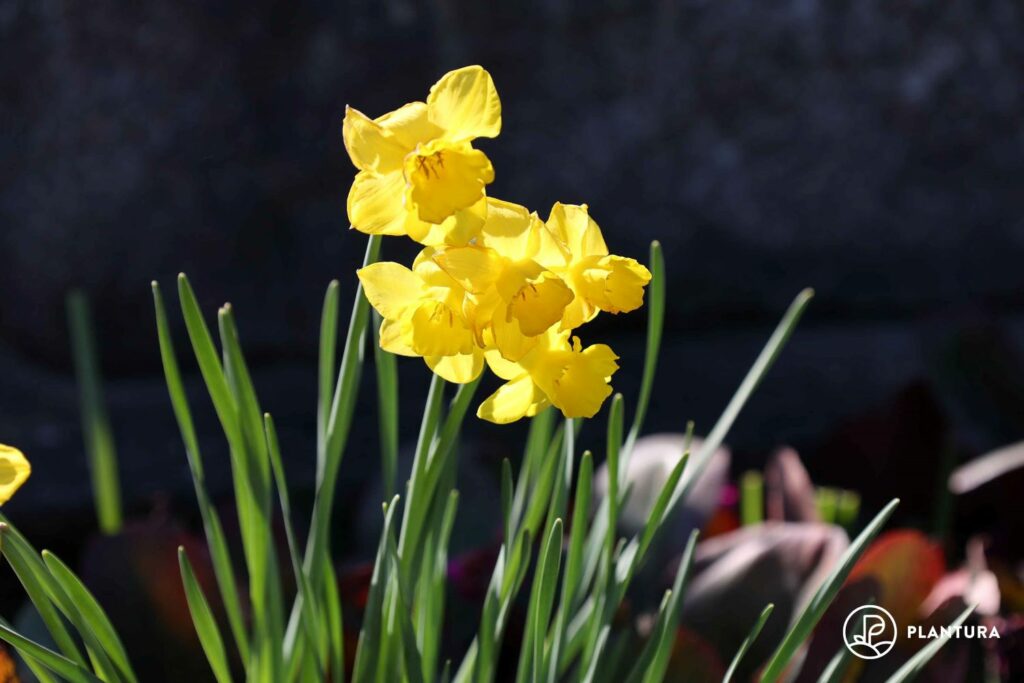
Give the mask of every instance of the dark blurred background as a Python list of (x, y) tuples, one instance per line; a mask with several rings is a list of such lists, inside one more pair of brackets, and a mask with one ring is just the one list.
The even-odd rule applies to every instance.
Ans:
[[(668, 261), (668, 321), (648, 431), (680, 431), (691, 417), (706, 434), (795, 293), (807, 285), (818, 291), (808, 316), (730, 436), (734, 473), (759, 464), (778, 443), (797, 445), (816, 482), (859, 490), (871, 513), (893, 495), (905, 496), (904, 522), (928, 518), (947, 452), (957, 461), (1024, 436), (1024, 130), (1024, 8), (1014, 0), (937, 3), (911, 0), (649, 1), (542, 0), (496, 3), (438, 0), (144, 2), (0, 0), (0, 440), (21, 447), (34, 462), (34, 477), (5, 511), (43, 541), (93, 526), (64, 305), (66, 292), (79, 287), (91, 298), (128, 509), (143, 514), (167, 500), (188, 510), (191, 484), (160, 371), (149, 283), (156, 278), (169, 298), (180, 352), (188, 342), (175, 310), (174, 276), (187, 271), (209, 315), (224, 301), (233, 302), (264, 407), (275, 414), (295, 488), (309, 487), (314, 460), (315, 354), (322, 293), (332, 277), (340, 279), (346, 318), (365, 237), (347, 230), (345, 197), (354, 172), (341, 143), (341, 121), (346, 103), (374, 116), (425, 96), (430, 85), (449, 68), (479, 62), (492, 72), (504, 105), (503, 135), (482, 145), (498, 171), (490, 192), (546, 213), (553, 201), (588, 202), (613, 251), (645, 260), (650, 240), (661, 239)], [(369, 367), (345, 466), (342, 503), (356, 509), (377, 475), (375, 404)], [(633, 404), (641, 366), (645, 313), (601, 318), (583, 331), (586, 341), (608, 341), (624, 359), (615, 384)], [(214, 493), (229, 490), (223, 441), (191, 362), (186, 362)], [(485, 474), (518, 448), (522, 426), (499, 429), (471, 420), (471, 450)], [(403, 439), (413, 440), (429, 373), (417, 360), (401, 360)], [(601, 420), (580, 439), (603, 453)], [(383, 256), (407, 258), (410, 248), (390, 239)]]

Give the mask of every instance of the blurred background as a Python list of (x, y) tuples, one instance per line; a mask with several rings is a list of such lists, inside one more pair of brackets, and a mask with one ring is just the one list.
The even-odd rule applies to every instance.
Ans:
[[(79, 288), (90, 300), (127, 510), (141, 519), (168, 510), (192, 515), (191, 482), (160, 369), (149, 282), (157, 279), (174, 307), (175, 274), (187, 272), (208, 314), (232, 301), (263, 405), (276, 418), (291, 482), (308, 493), (315, 461), (316, 347), (323, 291), (337, 277), (346, 312), (366, 239), (348, 230), (344, 198), (355, 171), (342, 148), (341, 121), (347, 103), (374, 117), (427, 94), (428, 86), (450, 68), (477, 62), (492, 72), (503, 102), (503, 135), (481, 144), (498, 172), (489, 194), (523, 203), (546, 216), (552, 202), (588, 203), (613, 251), (645, 261), (650, 240), (661, 240), (667, 259), (669, 313), (647, 431), (680, 432), (691, 418), (699, 434), (709, 430), (790, 301), (805, 286), (817, 291), (808, 315), (730, 435), (730, 479), (763, 466), (781, 444), (794, 446), (815, 483), (857, 492), (868, 515), (896, 495), (904, 498), (894, 523), (933, 531), (953, 559), (978, 529), (1019, 542), (1016, 530), (991, 529), (1006, 494), (948, 497), (944, 481), (954, 466), (1024, 436), (1024, 10), (1015, 0), (941, 3), (905, 0), (734, 2), (698, 0), (542, 0), (490, 3), (443, 0), (145, 3), (0, 0), (0, 397), (0, 440), (21, 447), (34, 463), (33, 478), (5, 510), (38, 545), (79, 550), (94, 527), (65, 304), (68, 291)], [(373, 373), (368, 370), (343, 475), (341, 551), (359, 560), (361, 510), (376, 507), (377, 454)], [(624, 360), (614, 383), (631, 404), (639, 382), (646, 318), (640, 313), (601, 317), (585, 330), (585, 342), (609, 342)], [(498, 428), (472, 420), (466, 448), (482, 506), (492, 506), (500, 458), (520, 452), (523, 427)], [(226, 497), (230, 482), (223, 440), (192, 362), (185, 362), (213, 492)], [(413, 441), (429, 374), (420, 362), (401, 360), (402, 434)], [(601, 418), (581, 434), (582, 447), (603, 447)], [(488, 539), (495, 529), (464, 529), (463, 547)], [(410, 247), (391, 239), (383, 256), (406, 258)], [(0, 606), (14, 604), (19, 589), (5, 582)], [(179, 315), (171, 315), (180, 349), (186, 342)]]

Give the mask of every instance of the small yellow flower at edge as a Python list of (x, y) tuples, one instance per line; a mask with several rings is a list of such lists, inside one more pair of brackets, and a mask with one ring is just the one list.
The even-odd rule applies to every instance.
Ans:
[(0, 444), (0, 505), (6, 503), (29, 477), (31, 472), (30, 464), (21, 451), (12, 447)]
[(495, 138), (501, 130), (501, 106), (495, 86), (488, 72), (479, 66), (469, 66), (447, 73), (432, 87), (426, 102), (413, 102), (376, 119), (371, 119), (355, 109), (347, 108), (343, 128), (345, 145), (351, 159), (359, 170), (348, 196), (348, 215), (353, 228), (369, 234), (406, 235), (424, 244), (465, 243), (473, 237), (486, 215), (484, 187), (494, 181), (494, 169), (484, 153), (472, 147), (472, 140), (479, 137)]

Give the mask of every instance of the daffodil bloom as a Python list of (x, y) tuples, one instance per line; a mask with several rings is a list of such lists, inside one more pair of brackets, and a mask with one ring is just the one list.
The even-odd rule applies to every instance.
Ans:
[(477, 412), (478, 417), (499, 424), (511, 423), (523, 417), (532, 417), (549, 404), (559, 408), (566, 417), (591, 417), (597, 413), (604, 401), (611, 393), (610, 378), (618, 370), (617, 357), (609, 347), (603, 344), (592, 345), (584, 349), (578, 337), (573, 337), (570, 344), (569, 333), (553, 327), (539, 337), (535, 347), (516, 363), (505, 360), (497, 350), (486, 351), (486, 360), (492, 371), (507, 382), (480, 405)]
[(517, 361), (536, 345), (536, 337), (560, 321), (574, 294), (562, 279), (533, 260), (542, 249), (554, 247), (544, 224), (524, 207), (488, 197), (488, 218), (474, 244), (462, 247), (439, 248), (432, 259), (470, 294), (466, 306), (480, 345), (497, 347), (507, 360)]
[(469, 66), (447, 73), (431, 88), (426, 102), (413, 102), (373, 120), (353, 108), (347, 108), (343, 128), (345, 146), (353, 163), (359, 170), (348, 195), (348, 215), (353, 228), (369, 234), (406, 235), (423, 244), (464, 244), (474, 237), (486, 215), (485, 187), (494, 180), (494, 170), (486, 155), (471, 145), (477, 137), (494, 138), (501, 130), (501, 105), (492, 78), (481, 66)]
[(379, 334), (381, 348), (398, 355), (423, 357), (428, 366), (444, 379), (456, 383), (467, 383), (480, 375), (484, 362), (482, 349), (476, 346), (472, 328), (463, 315), (464, 290), (432, 261), (433, 249), (427, 248), (418, 256), (411, 270), (394, 262), (375, 263), (356, 271), (368, 300), (383, 318)]
[(545, 225), (557, 248), (546, 248), (539, 250), (537, 258), (544, 266), (559, 276), (571, 289), (575, 296), (566, 309), (561, 326), (562, 330), (571, 330), (591, 320), (601, 311), (612, 313), (630, 312), (642, 306), (645, 286), (651, 281), (651, 274), (647, 268), (632, 258), (610, 255), (599, 227), (590, 216), (586, 205), (566, 205), (556, 202)]
[(31, 472), (30, 464), (20, 450), (0, 443), (0, 505), (6, 503), (29, 477)]

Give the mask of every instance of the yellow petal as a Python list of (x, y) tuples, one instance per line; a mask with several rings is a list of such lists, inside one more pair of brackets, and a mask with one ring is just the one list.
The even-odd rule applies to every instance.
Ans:
[(556, 203), (552, 208), (547, 224), (548, 228), (567, 246), (574, 259), (581, 259), (590, 256), (604, 256), (608, 254), (608, 250), (599, 227), (589, 215), (587, 205), (569, 205)]
[(488, 366), (496, 376), (507, 381), (513, 380), (525, 374), (526, 370), (519, 364), (505, 359), (497, 349), (491, 349), (484, 352), (484, 356)]
[(523, 206), (488, 196), (486, 221), (480, 230), (480, 244), (495, 250), (503, 256), (514, 261), (532, 258), (537, 246), (537, 229), (541, 224), (538, 218)]
[(536, 237), (535, 244), (531, 258), (538, 263), (547, 268), (563, 268), (571, 265), (573, 258), (567, 244), (551, 230), (547, 224), (543, 223), (534, 215), (535, 219), (538, 224), (535, 230)]
[(406, 227), (409, 238), (428, 246), (465, 246), (477, 237), (484, 222), (487, 211), (487, 197), (481, 197), (476, 203), (467, 208), (459, 210), (439, 224), (429, 223), (418, 219), (415, 215), (410, 213), (407, 218)]
[(448, 138), (454, 140), (470, 140), (477, 137), (496, 137), (501, 131), (501, 104), (490, 74), (480, 66), (469, 66), (446, 73), (431, 89), (427, 101), (431, 121), (445, 130)]
[(443, 130), (429, 120), (428, 108), (425, 102), (412, 102), (375, 120), (377, 124), (394, 135), (409, 151), (421, 144), (425, 144), (443, 135)]
[(384, 350), (397, 355), (413, 357), (419, 355), (412, 349), (410, 327), (404, 321), (384, 319), (381, 324), (379, 332), (379, 346)]
[(539, 390), (528, 375), (524, 375), (503, 385), (480, 405), (477, 412), (479, 418), (498, 424), (505, 424), (513, 422), (531, 414), (536, 414), (540, 406), (545, 400), (543, 393)]
[(599, 309), (582, 296), (576, 296), (566, 307), (561, 322), (560, 329), (564, 331), (573, 330), (590, 321), (598, 314)]
[(384, 319), (396, 320), (402, 317), (406, 309), (419, 301), (425, 292), (421, 279), (412, 271), (398, 263), (390, 262), (378, 262), (358, 270), (357, 275), (363, 287), (367, 299)]
[(343, 126), (343, 137), (345, 146), (354, 165), (361, 170), (382, 173), (399, 170), (406, 155), (411, 151), (412, 147), (404, 144), (391, 132), (353, 108), (347, 106)]
[(31, 466), (21, 451), (12, 447), (0, 444), (0, 505), (6, 503), (29, 477), (31, 472)]
[(406, 194), (407, 206), (414, 209), (419, 219), (431, 223), (441, 223), (459, 210), (469, 208), (484, 196), (484, 187), (495, 179), (493, 168), (485, 154), (466, 145), (451, 147), (430, 147), (406, 158), (404, 169), (407, 186)]
[(652, 280), (649, 270), (634, 259), (617, 256), (607, 256), (600, 259), (594, 267), (585, 269), (578, 280), (581, 285), (582, 296), (601, 310), (612, 313), (628, 312), (639, 308), (643, 305), (644, 287)]
[(433, 259), (436, 264), (462, 287), (466, 290), (473, 293), (482, 293), (493, 285), (502, 268), (502, 259), (494, 250), (482, 247), (468, 246), (438, 250)]
[(513, 362), (519, 361), (531, 351), (537, 344), (537, 337), (524, 335), (520, 327), (519, 321), (512, 317), (505, 305), (501, 304), (495, 309), (491, 323), (494, 344), (504, 358)]
[[(566, 417), (593, 417), (599, 410), (604, 401), (612, 392), (609, 380), (618, 368), (617, 357), (609, 347), (598, 343), (581, 352), (574, 351), (560, 376), (555, 380), (553, 389), (549, 391), (549, 398), (553, 404), (561, 410)], [(574, 339), (575, 345), (579, 345), (578, 339)]]
[(396, 172), (379, 175), (362, 170), (355, 178), (349, 192), (347, 206), (350, 223), (355, 229), (368, 234), (399, 235), (406, 234), (405, 224), (406, 212), (404, 205), (405, 183), (401, 173)]
[(527, 336), (536, 336), (561, 320), (566, 307), (574, 299), (574, 294), (562, 280), (549, 272), (545, 271), (522, 286), (509, 303), (509, 314), (519, 322), (521, 332)]
[(451, 356), (471, 353), (474, 347), (472, 333), (461, 316), (445, 303), (438, 301), (424, 301), (415, 310), (409, 320), (412, 337), (412, 347), (417, 354), (423, 356)]
[(429, 356), (424, 359), (431, 370), (447, 381), (458, 384), (464, 384), (475, 380), (482, 371), (484, 363), (484, 353), (478, 349), (474, 349), (471, 353), (452, 356)]

